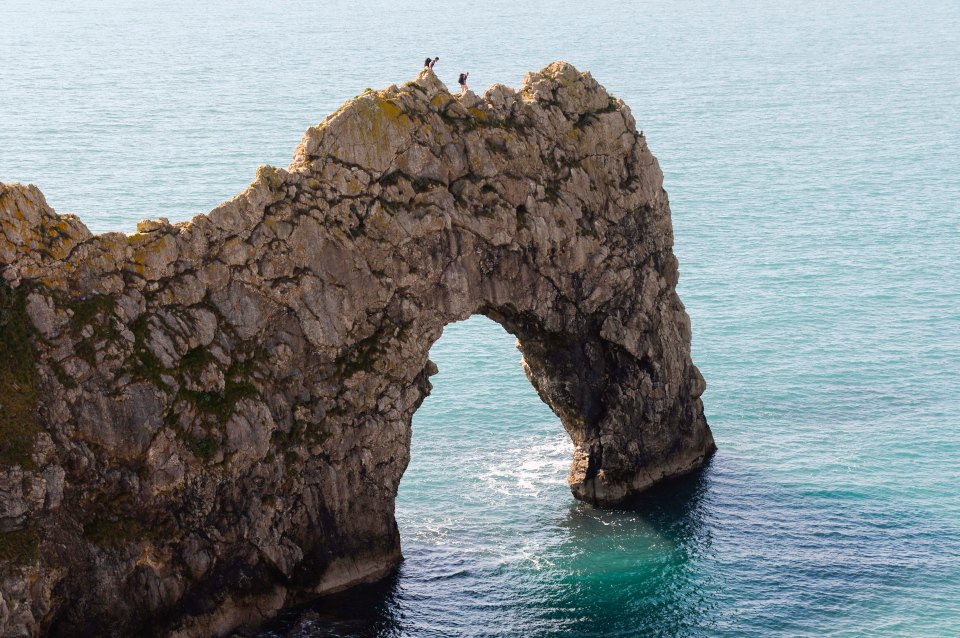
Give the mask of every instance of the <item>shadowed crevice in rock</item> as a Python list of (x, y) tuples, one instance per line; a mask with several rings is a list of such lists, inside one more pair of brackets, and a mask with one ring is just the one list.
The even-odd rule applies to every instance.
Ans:
[(690, 322), (675, 291), (678, 276), (669, 208), (660, 170), (626, 106), (570, 64), (556, 63), (526, 78), (520, 92), (498, 84), (481, 96), (453, 97), (429, 70), (404, 86), (363, 93), (307, 132), (287, 170), (263, 166), (246, 192), (187, 223), (141, 222), (137, 233), (92, 235), (75, 216), (54, 214), (36, 187), (0, 184), (0, 320), (14, 328), (0, 343), (20, 364), (1, 376), (3, 449), (0, 453), (0, 627), (4, 632), (97, 635), (216, 635), (255, 625), (284, 607), (387, 574), (401, 559), (393, 502), (409, 457), (411, 417), (430, 391), (430, 348), (448, 323), (483, 313), (517, 336), (527, 374), (543, 400), (557, 413), (576, 446), (569, 481), (575, 497), (602, 506), (615, 505), (664, 479), (698, 468), (715, 448), (700, 398), (706, 385), (690, 358)]

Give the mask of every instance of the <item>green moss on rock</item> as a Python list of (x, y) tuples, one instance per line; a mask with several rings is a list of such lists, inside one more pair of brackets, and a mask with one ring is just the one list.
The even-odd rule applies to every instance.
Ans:
[(257, 390), (253, 385), (228, 378), (223, 391), (194, 391), (185, 389), (180, 391), (179, 398), (188, 402), (197, 408), (199, 412), (217, 417), (220, 422), (225, 422), (233, 414), (236, 405), (240, 400), (257, 396)]
[(0, 532), (0, 563), (7, 563), (20, 564), (27, 563), (37, 558), (40, 538), (39, 531), (31, 526), (23, 529), (6, 532)]
[[(195, 348), (187, 353), (181, 360), (178, 368), (181, 384), (173, 409), (166, 413), (167, 424), (176, 427), (178, 437), (195, 456), (205, 463), (210, 463), (216, 456), (222, 444), (221, 428), (233, 415), (240, 400), (259, 397), (259, 391), (252, 381), (255, 363), (253, 355), (236, 360), (226, 373), (225, 385), (223, 391), (209, 390), (191, 390), (186, 387), (185, 378), (188, 374), (197, 375), (210, 363), (216, 363), (216, 359), (209, 351), (202, 348)], [(180, 410), (191, 410), (198, 418), (196, 422), (205, 432), (200, 435), (177, 427), (177, 416)]]
[(0, 465), (19, 465), (28, 469), (35, 469), (35, 464), (31, 457), (36, 437), (42, 430), (38, 417), (39, 381), (36, 365), (36, 354), (32, 338), (32, 325), (26, 311), (26, 292), (22, 289), (12, 289), (5, 283), (0, 283), (0, 359), (3, 363), (0, 367)]
[(149, 315), (144, 314), (129, 325), (135, 339), (132, 355), (126, 364), (135, 379), (151, 382), (161, 388), (169, 389), (167, 384), (162, 380), (162, 375), (168, 372), (147, 345), (150, 332), (148, 323)]
[(95, 295), (71, 303), (66, 306), (73, 310), (73, 325), (75, 329), (79, 331), (85, 326), (94, 322), (101, 316), (109, 317), (115, 314), (115, 299), (109, 295)]
[(383, 352), (383, 345), (381, 341), (384, 336), (382, 328), (370, 336), (357, 342), (349, 351), (337, 358), (335, 362), (339, 376), (349, 377), (361, 371), (368, 372), (372, 370), (373, 365)]
[[(114, 324), (116, 317), (116, 301), (114, 297), (109, 295), (95, 295), (82, 299), (76, 300), (70, 299), (64, 300), (62, 304), (73, 311), (72, 324), (73, 337), (77, 340), (76, 354), (92, 366), (97, 366), (96, 356), (98, 344), (119, 338), (119, 333)], [(83, 338), (83, 332), (89, 326), (92, 330), (89, 337)]]
[(142, 536), (145, 527), (133, 518), (122, 515), (104, 515), (88, 522), (84, 527), (83, 534), (86, 539), (103, 547), (114, 548), (122, 547), (127, 543)]
[(188, 448), (197, 458), (206, 463), (210, 463), (212, 461), (220, 447), (220, 441), (213, 436), (204, 436), (198, 437), (186, 433), (182, 433), (181, 438), (186, 444)]
[(216, 359), (209, 350), (200, 347), (196, 347), (186, 353), (182, 358), (179, 365), (180, 369), (184, 374), (193, 375), (198, 375), (202, 373), (210, 363), (215, 363)]
[(104, 548), (115, 549), (121, 548), (132, 542), (164, 540), (169, 540), (174, 532), (173, 521), (166, 515), (162, 515), (148, 523), (144, 522), (128, 511), (114, 511), (98, 503), (96, 507), (96, 513), (85, 522), (83, 528), (83, 537), (88, 540)]

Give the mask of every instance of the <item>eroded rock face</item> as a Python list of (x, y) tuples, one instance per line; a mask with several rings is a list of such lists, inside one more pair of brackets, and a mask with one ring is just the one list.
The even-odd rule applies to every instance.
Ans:
[(252, 185), (236, 198), (187, 223), (141, 222), (138, 233), (92, 235), (75, 216), (54, 214), (36, 187), (0, 184), (0, 441), (0, 634), (217, 636), (261, 621), (283, 606), (387, 574), (401, 558), (393, 501), (409, 455), (411, 416), (431, 389), (429, 350), (447, 324), (480, 312), (516, 334), (531, 383), (560, 418), (576, 445), (568, 483), (577, 498), (600, 505), (613, 505), (657, 482), (699, 467), (715, 447), (699, 399), (706, 385), (690, 358), (690, 322), (675, 291), (678, 275), (668, 203), (660, 171), (626, 106), (572, 66), (558, 62), (526, 78), (520, 92), (498, 84), (481, 96), (453, 97), (429, 70), (405, 86), (366, 92), (307, 132), (287, 170), (261, 166)]

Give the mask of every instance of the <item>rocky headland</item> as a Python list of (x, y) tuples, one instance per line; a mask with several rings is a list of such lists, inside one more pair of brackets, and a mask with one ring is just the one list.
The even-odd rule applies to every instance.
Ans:
[(55, 214), (35, 186), (0, 186), (0, 636), (218, 636), (256, 626), (281, 608), (388, 574), (402, 560), (393, 503), (409, 456), (412, 415), (431, 389), (429, 351), (446, 324), (483, 313), (517, 336), (527, 376), (576, 444), (568, 482), (576, 498), (601, 506), (615, 505), (657, 482), (700, 467), (715, 448), (700, 399), (706, 384), (690, 358), (691, 323), (675, 290), (678, 276), (669, 206), (658, 166), (626, 105), (568, 64), (556, 63), (527, 76), (519, 91), (497, 84), (482, 95), (453, 96), (428, 69), (413, 82), (361, 94), (306, 133), (287, 169), (263, 166), (246, 192), (187, 223), (141, 221), (136, 234), (92, 234), (76, 216)]

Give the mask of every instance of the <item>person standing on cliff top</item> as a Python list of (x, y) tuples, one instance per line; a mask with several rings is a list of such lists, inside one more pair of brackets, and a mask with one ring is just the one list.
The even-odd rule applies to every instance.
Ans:
[(431, 61), (431, 58), (427, 57), (425, 61), (425, 65), (423, 66), (427, 69), (431, 69), (432, 70), (435, 64), (439, 59), (439, 57), (434, 57)]
[(469, 72), (465, 73), (461, 73), (458, 79), (458, 82), (461, 88), (460, 94), (462, 95), (468, 90), (467, 85), (467, 79), (469, 75)]

